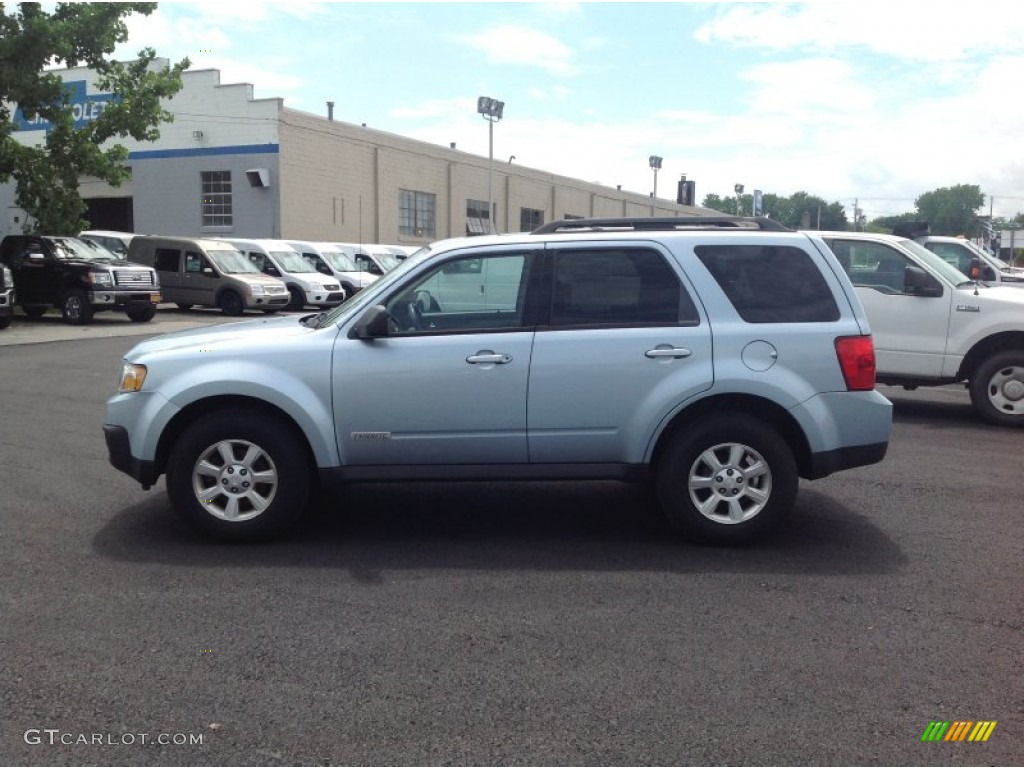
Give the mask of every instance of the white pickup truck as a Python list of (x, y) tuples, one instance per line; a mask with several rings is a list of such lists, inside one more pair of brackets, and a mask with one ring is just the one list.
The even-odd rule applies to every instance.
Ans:
[(878, 383), (912, 388), (965, 382), (975, 409), (982, 418), (995, 425), (1024, 427), (1024, 290), (999, 283), (974, 282), (953, 265), (914, 240), (901, 236), (855, 232), (817, 232), (828, 244), (851, 279), (867, 313), (875, 344)]

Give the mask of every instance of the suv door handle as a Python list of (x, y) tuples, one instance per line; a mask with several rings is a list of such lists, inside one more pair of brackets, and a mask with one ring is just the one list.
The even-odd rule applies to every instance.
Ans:
[(663, 345), (653, 349), (649, 350), (644, 353), (647, 358), (684, 358), (689, 357), (693, 352), (689, 349), (685, 348), (673, 347), (667, 345)]
[(472, 364), (506, 364), (511, 362), (513, 358), (510, 354), (495, 353), (488, 351), (482, 351), (467, 357), (466, 362)]

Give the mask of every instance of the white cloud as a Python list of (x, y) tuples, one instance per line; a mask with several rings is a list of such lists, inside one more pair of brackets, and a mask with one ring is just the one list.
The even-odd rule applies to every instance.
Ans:
[(959, 59), (976, 53), (1019, 50), (1024, 34), (1024, 13), (1021, 4), (980, 0), (967, 4), (955, 2), (910, 3), (844, 0), (840, 2), (820, 2), (796, 4), (724, 4), (716, 19), (700, 27), (694, 36), (701, 42), (778, 50), (833, 51), (849, 49), (862, 49), (899, 58), (939, 62)]
[(513, 25), (500, 25), (484, 29), (474, 35), (454, 35), (454, 40), (483, 54), (491, 65), (515, 65), (541, 68), (554, 75), (567, 76), (577, 74), (578, 68), (574, 62), (575, 54), (573, 50), (549, 34), (529, 27)]

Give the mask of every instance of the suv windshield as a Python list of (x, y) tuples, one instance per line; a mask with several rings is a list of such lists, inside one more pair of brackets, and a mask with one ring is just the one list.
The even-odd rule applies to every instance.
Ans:
[(119, 261), (118, 257), (105, 248), (94, 243), (74, 238), (56, 238), (51, 238), (56, 256), (62, 259), (69, 259), (106, 262)]
[(236, 250), (217, 250), (213, 251), (207, 251), (208, 255), (220, 271), (227, 274), (231, 274), (252, 273), (259, 274), (260, 270), (255, 267), (242, 253)]
[(302, 257), (302, 255), (293, 251), (273, 251), (269, 253), (277, 263), (282, 270), (291, 273), (307, 273), (316, 272), (315, 267)]
[(386, 271), (389, 271), (395, 268), (395, 267), (402, 262), (389, 252), (374, 252), (369, 255)]
[(323, 258), (336, 270), (340, 272), (358, 272), (358, 268), (349, 256), (342, 252), (338, 251), (321, 251)]

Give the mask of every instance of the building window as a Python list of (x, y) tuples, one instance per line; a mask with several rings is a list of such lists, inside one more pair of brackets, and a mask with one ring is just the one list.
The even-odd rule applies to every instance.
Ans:
[(201, 213), (202, 217), (201, 226), (206, 227), (233, 227), (232, 188), (230, 171), (203, 171), (201, 175)]
[(537, 209), (521, 208), (520, 231), (525, 232), (529, 232), (539, 227), (544, 224), (544, 211)]
[(491, 223), (491, 217), (488, 211), (488, 202), (484, 201), (468, 199), (467, 203), (466, 218), (467, 216), (466, 231), (466, 235), (479, 235), (490, 234), (496, 232)]
[(435, 237), (435, 224), (436, 196), (430, 193), (399, 189), (399, 234), (416, 237), (429, 238)]

